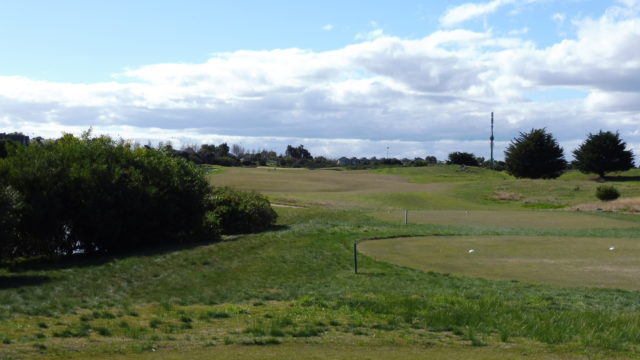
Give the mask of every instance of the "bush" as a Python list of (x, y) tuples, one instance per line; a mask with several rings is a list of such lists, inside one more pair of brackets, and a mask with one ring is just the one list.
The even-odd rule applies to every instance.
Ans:
[(277, 218), (277, 214), (272, 208), (268, 200), (263, 196), (255, 192), (247, 192), (235, 190), (227, 187), (215, 188), (210, 198), (212, 210), (208, 216), (219, 221), (221, 229), (224, 234), (234, 234), (256, 232), (265, 230), (274, 225)]
[(145, 246), (184, 242), (215, 238), (215, 223), (207, 222), (205, 216), (208, 209), (208, 196), (211, 190), (202, 172), (193, 164), (178, 158), (173, 158), (159, 150), (133, 146), (121, 140), (117, 141), (105, 136), (95, 138), (86, 133), (81, 139), (68, 134), (55, 141), (11, 148), (6, 159), (0, 160), (0, 186), (10, 186), (24, 203), (15, 232), (20, 239), (19, 246), (13, 248), (9, 256), (28, 256), (72, 253), (78, 251), (90, 253), (120, 251)]
[(20, 221), (20, 213), (22, 206), (20, 196), (12, 187), (0, 187), (0, 259), (7, 257), (6, 255), (10, 253), (12, 248), (18, 244), (17, 228)]
[(614, 187), (612, 186), (603, 186), (605, 185), (597, 187), (596, 192), (596, 197), (601, 200), (604, 201), (608, 201), (617, 199), (620, 195), (619, 191)]
[(465, 152), (451, 152), (448, 156), (447, 164), (453, 164), (471, 166), (479, 166), (478, 160), (474, 154)]
[(520, 178), (555, 178), (561, 175), (567, 164), (564, 158), (563, 151), (551, 134), (547, 133), (545, 129), (533, 129), (528, 133), (520, 133), (520, 136), (512, 141), (505, 152), (505, 163), (507, 171), (514, 176)]

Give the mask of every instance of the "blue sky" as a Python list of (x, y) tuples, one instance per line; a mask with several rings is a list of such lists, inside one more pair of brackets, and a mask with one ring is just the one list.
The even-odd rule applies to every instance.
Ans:
[(414, 1), (326, 1), (313, 3), (296, 1), (20, 1), (0, 2), (0, 131), (22, 131), (36, 135), (57, 136), (62, 132), (77, 132), (92, 126), (98, 132), (145, 141), (169, 140), (181, 145), (208, 142), (238, 143), (250, 148), (272, 148), (279, 152), (288, 143), (304, 143), (315, 154), (337, 157), (344, 155), (380, 156), (381, 149), (394, 148), (393, 156), (444, 156), (451, 151), (470, 151), (486, 157), (486, 120), (490, 111), (496, 112), (499, 146), (504, 147), (518, 132), (546, 126), (564, 144), (568, 154), (589, 132), (618, 129), (629, 144), (640, 152), (638, 75), (640, 71), (635, 49), (640, 49), (639, 1), (564, 0)]
[[(357, 41), (356, 36), (379, 28), (392, 35), (407, 38), (424, 37), (440, 28), (439, 19), (445, 11), (466, 1), (324, 1), (315, 3), (298, 1), (141, 1), (47, 1), (22, 0), (3, 2), (0, 6), (0, 30), (4, 55), (0, 59), (0, 75), (20, 75), (42, 80), (82, 83), (111, 80), (111, 75), (128, 68), (166, 62), (193, 63), (203, 62), (213, 53), (242, 50), (266, 50), (282, 48), (299, 48), (320, 51), (340, 48)], [(555, 13), (570, 13), (579, 17), (599, 15), (611, 3), (599, 0), (568, 0), (519, 5), (501, 9), (492, 15), (467, 21), (465, 28), (481, 31), (489, 24), (498, 33), (528, 28), (527, 38), (545, 46), (559, 40), (559, 32), (566, 31), (571, 36), (571, 30), (555, 23), (550, 17)], [(509, 11), (520, 11), (517, 15), (505, 16)], [(322, 30), (328, 24), (331, 30)]]

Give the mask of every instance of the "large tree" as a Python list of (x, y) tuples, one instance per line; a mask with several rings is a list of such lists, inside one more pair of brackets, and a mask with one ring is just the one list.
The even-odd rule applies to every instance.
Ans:
[(590, 133), (585, 141), (573, 152), (575, 159), (574, 163), (577, 169), (584, 173), (597, 173), (602, 179), (606, 172), (627, 170), (634, 167), (633, 152), (626, 149), (626, 143), (620, 139), (619, 134), (601, 130), (599, 133), (595, 134)]
[(563, 150), (550, 133), (547, 133), (545, 129), (533, 129), (528, 133), (522, 133), (512, 141), (505, 152), (505, 158), (506, 168), (509, 173), (519, 178), (555, 178), (561, 175), (567, 164), (564, 158)]
[(305, 149), (303, 145), (299, 145), (298, 147), (294, 147), (288, 144), (285, 154), (286, 157), (289, 157), (302, 160), (308, 160), (312, 159), (312, 157), (310, 153), (307, 149)]

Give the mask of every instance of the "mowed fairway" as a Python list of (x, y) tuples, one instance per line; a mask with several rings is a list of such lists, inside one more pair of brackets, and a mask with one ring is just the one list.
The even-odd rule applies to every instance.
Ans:
[(376, 259), (416, 269), (503, 280), (518, 280), (533, 283), (543, 283), (567, 286), (576, 286), (629, 289), (636, 290), (640, 289), (640, 238), (595, 238), (544, 236), (503, 236), (437, 236), (387, 239), (367, 241), (359, 245), (360, 251)]
[[(428, 194), (435, 196), (453, 188), (453, 184), (445, 183), (419, 184), (410, 182), (406, 177), (376, 174), (365, 171), (310, 170), (304, 169), (279, 168), (275, 170), (271, 168), (229, 168), (211, 177), (211, 183), (215, 186), (230, 186), (244, 190), (254, 190), (267, 195), (276, 203), (291, 203), (307, 206), (315, 206), (339, 208), (384, 208), (402, 206), (403, 202), (397, 203), (397, 197), (402, 197), (403, 193), (411, 193)], [(385, 200), (387, 194), (394, 194), (391, 200)]]
[(405, 192), (437, 192), (452, 188), (447, 183), (430, 184), (420, 184), (412, 183), (403, 177), (377, 174), (361, 171), (312, 170), (302, 169), (280, 168), (276, 170), (272, 168), (226, 168), (222, 174), (214, 176), (212, 181), (215, 186), (231, 186), (241, 189), (247, 189), (259, 191), (266, 194), (281, 193), (303, 193), (307, 192), (316, 193), (344, 193), (348, 192), (355, 193)]
[[(548, 211), (525, 211), (467, 210), (414, 210), (408, 212), (408, 221), (412, 223), (425, 224), (455, 225), (512, 228), (553, 229), (586, 229), (609, 228), (630, 228), (640, 226), (638, 222), (627, 220), (614, 219), (583, 212), (572, 212), (560, 210)], [(399, 211), (374, 212), (373, 215), (383, 220), (400, 222), (404, 220), (404, 211)]]

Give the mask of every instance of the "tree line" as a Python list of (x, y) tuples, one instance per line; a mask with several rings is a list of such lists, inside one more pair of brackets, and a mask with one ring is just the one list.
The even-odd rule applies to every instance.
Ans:
[[(603, 178), (606, 173), (629, 170), (635, 166), (633, 152), (627, 148), (626, 144), (617, 133), (602, 130), (595, 134), (590, 133), (582, 144), (573, 151), (574, 161), (569, 164), (564, 157), (564, 151), (555, 138), (544, 129), (533, 129), (527, 133), (520, 133), (518, 137), (514, 138), (505, 151), (505, 162), (496, 162), (496, 170), (505, 170), (512, 175), (519, 178), (556, 178), (569, 168), (573, 168), (585, 173), (594, 173)], [(476, 158), (472, 153), (460, 152), (449, 153), (449, 159), (446, 163), (471, 166), (487, 165), (483, 158)]]

